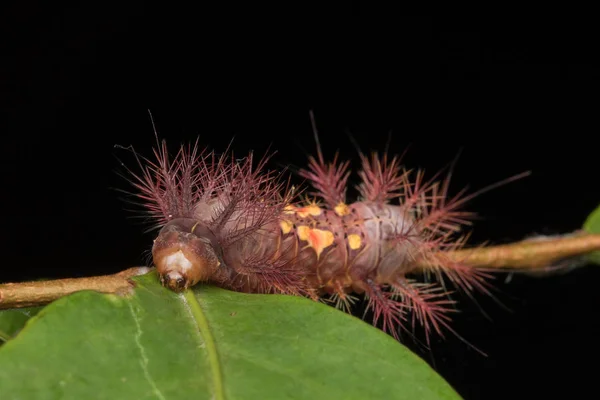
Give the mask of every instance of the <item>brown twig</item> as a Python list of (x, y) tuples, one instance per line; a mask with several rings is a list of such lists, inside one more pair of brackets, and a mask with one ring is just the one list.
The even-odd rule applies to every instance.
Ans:
[(83, 290), (93, 290), (98, 292), (125, 295), (132, 292), (133, 284), (130, 280), (131, 277), (147, 273), (150, 269), (146, 267), (133, 267), (112, 275), (90, 277), (16, 283), (0, 284), (0, 309), (20, 308), (27, 307), (44, 305), (64, 296)]
[[(594, 251), (600, 251), (600, 234), (578, 233), (554, 238), (544, 238), (532, 239), (505, 245), (493, 246), (459, 250), (447, 253), (451, 259), (479, 268), (522, 270), (530, 271), (546, 267), (559, 260), (584, 254)], [(0, 309), (18, 308), (43, 305), (64, 296), (83, 290), (92, 290), (100, 292), (125, 295), (132, 292), (133, 285), (129, 278), (147, 273), (151, 269), (144, 267), (134, 267), (113, 275), (91, 277), (17, 283), (0, 284)]]
[(459, 250), (447, 253), (450, 258), (474, 267), (485, 268), (534, 270), (550, 266), (557, 261), (576, 256), (580, 256), (595, 251), (600, 251), (600, 234), (590, 234), (583, 232), (578, 232), (574, 234), (556, 237), (543, 237), (530, 239), (510, 244)]

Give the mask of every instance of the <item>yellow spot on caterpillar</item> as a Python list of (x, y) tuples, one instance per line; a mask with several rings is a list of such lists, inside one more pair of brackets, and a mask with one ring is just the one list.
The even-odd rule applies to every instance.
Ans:
[(321, 215), (322, 211), (318, 206), (313, 204), (314, 205), (310, 205), (297, 209), (297, 213), (299, 217), (304, 218), (308, 216), (309, 215), (316, 216)]
[(352, 250), (356, 250), (360, 248), (361, 246), (361, 238), (359, 235), (355, 234), (351, 234), (347, 237), (349, 245)]
[(310, 227), (302, 225), (297, 228), (298, 236), (300, 239), (308, 242), (310, 247), (312, 247), (316, 252), (318, 258), (323, 250), (334, 243), (334, 236), (332, 232), (319, 229), (311, 229)]
[(334, 207), (334, 209), (337, 215), (341, 217), (342, 217), (349, 214), (350, 212), (349, 206), (342, 202), (339, 203), (339, 204)]
[(302, 225), (297, 227), (298, 236), (300, 239), (301, 240), (308, 240), (310, 228), (307, 226)]
[(295, 207), (292, 205), (287, 205), (286, 207), (285, 205), (283, 212), (286, 214), (294, 214), (295, 212)]
[(284, 214), (292, 214), (296, 213), (300, 218), (304, 218), (309, 215), (316, 216), (321, 215), (322, 211), (316, 204), (313, 204), (303, 207), (286, 206), (284, 209)]
[(287, 220), (283, 220), (280, 222), (280, 226), (283, 234), (287, 234), (288, 233), (292, 230), (293, 226), (293, 224), (291, 221)]

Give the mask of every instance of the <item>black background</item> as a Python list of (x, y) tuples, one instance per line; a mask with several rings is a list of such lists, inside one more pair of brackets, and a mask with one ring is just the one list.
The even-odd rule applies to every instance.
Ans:
[[(454, 179), (455, 191), (468, 184), (473, 190), (530, 169), (533, 175), (472, 200), (468, 208), (480, 214), (470, 243), (504, 243), (536, 234), (566, 233), (578, 229), (600, 200), (598, 181), (597, 40), (589, 22), (573, 19), (491, 19), (400, 15), (392, 10), (341, 7), (331, 10), (304, 5), (295, 9), (226, 6), (200, 9), (152, 8), (141, 2), (123, 2), (118, 6), (44, 6), (25, 2), (2, 7), (2, 119), (1, 159), (3, 224), (0, 281), (93, 275), (114, 272), (142, 263), (153, 238), (129, 214), (116, 189), (130, 188), (117, 174), (120, 159), (131, 164), (130, 154), (113, 145), (133, 145), (138, 152), (148, 155), (155, 140), (147, 110), (152, 111), (159, 134), (175, 147), (200, 135), (201, 143), (222, 151), (232, 139), (235, 152), (278, 150), (271, 166), (301, 167), (314, 148), (308, 110), (314, 110), (325, 153), (331, 156), (338, 149), (356, 165), (356, 153), (347, 136), (349, 131), (364, 150), (382, 150), (391, 134), (391, 152), (400, 153), (410, 144), (404, 163), (435, 173), (461, 152)], [(467, 399), (542, 398), (578, 398), (594, 390), (595, 369), (599, 354), (597, 308), (600, 303), (597, 268), (587, 266), (565, 275), (544, 277), (515, 276), (508, 285), (498, 278), (499, 298), (512, 312), (482, 298), (482, 303), (492, 321), (487, 320), (472, 303), (464, 300), (464, 312), (456, 318), (455, 330), (489, 355), (486, 359), (455, 338), (435, 342), (431, 353), (420, 353)]]

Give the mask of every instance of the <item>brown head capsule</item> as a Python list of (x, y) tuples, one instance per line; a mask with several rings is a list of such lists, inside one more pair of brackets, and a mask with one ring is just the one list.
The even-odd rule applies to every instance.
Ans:
[(216, 240), (208, 228), (189, 218), (179, 218), (171, 221), (162, 228), (154, 243), (152, 251), (153, 259), (162, 284), (174, 291), (182, 291), (194, 285), (200, 281), (217, 280), (219, 276), (225, 273), (225, 268), (218, 253), (220, 249)]

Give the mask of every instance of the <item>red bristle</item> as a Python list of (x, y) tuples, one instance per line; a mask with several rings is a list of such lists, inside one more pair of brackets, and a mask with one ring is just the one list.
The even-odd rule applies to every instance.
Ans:
[(312, 185), (316, 190), (313, 194), (322, 197), (328, 206), (332, 208), (345, 201), (346, 187), (348, 178), (350, 174), (348, 161), (340, 163), (337, 161), (338, 155), (337, 152), (332, 162), (327, 164), (321, 159), (309, 158), (309, 169), (300, 171), (299, 175), (310, 180)]
[(399, 164), (400, 158), (394, 157), (388, 162), (387, 153), (384, 153), (382, 160), (373, 152), (370, 159), (362, 153), (359, 153), (363, 169), (359, 172), (362, 182), (357, 188), (361, 197), (365, 200), (384, 203), (390, 200), (401, 196), (406, 182), (406, 171), (402, 172)]
[(166, 144), (164, 140), (154, 152), (156, 162), (140, 156), (131, 149), (139, 164), (141, 171), (140, 176), (128, 169), (131, 184), (138, 190), (137, 197), (142, 201), (141, 205), (145, 208), (147, 213), (153, 218), (157, 226), (162, 226), (172, 218), (180, 216), (189, 216), (196, 201), (192, 194), (197, 177), (195, 170), (201, 159), (202, 152), (198, 153), (198, 149), (195, 145), (193, 150), (186, 152), (182, 147), (174, 159), (170, 160)]
[[(253, 158), (251, 153), (247, 158), (237, 164), (237, 168), (232, 169), (229, 179), (229, 188), (221, 193), (227, 198), (221, 209), (217, 211), (210, 225), (214, 232), (220, 234), (221, 244), (226, 247), (243, 237), (276, 220), (280, 215), (284, 207), (289, 204), (291, 193), (285, 183), (281, 181), (279, 175), (262, 171), (268, 159), (267, 155), (259, 162), (257, 167), (253, 170)], [(237, 228), (221, 234), (226, 224), (235, 221)]]
[(339, 153), (336, 153), (332, 162), (328, 163), (325, 162), (320, 144), (314, 116), (311, 110), (310, 114), (314, 137), (316, 142), (317, 158), (309, 156), (309, 167), (307, 171), (303, 169), (299, 171), (299, 175), (309, 180), (316, 191), (311, 194), (322, 197), (325, 202), (330, 208), (334, 208), (339, 204), (345, 202), (347, 181), (350, 175), (349, 166), (349, 161), (342, 162), (338, 162)]
[(441, 279), (445, 276), (459, 289), (470, 296), (474, 292), (479, 292), (491, 296), (493, 295), (490, 291), (493, 287), (489, 281), (494, 278), (492, 274), (483, 270), (471, 267), (463, 263), (452, 260), (446, 257), (443, 252), (432, 253), (431, 267), (439, 274)]
[(442, 337), (444, 336), (442, 328), (448, 328), (451, 319), (447, 314), (456, 310), (448, 307), (456, 303), (448, 298), (449, 293), (443, 290), (441, 286), (434, 284), (427, 284), (407, 281), (400, 278), (397, 283), (393, 285), (393, 294), (401, 299), (403, 304), (412, 311), (412, 322), (414, 326), (416, 321), (424, 328), (428, 345), (429, 343), (432, 330)]
[(293, 263), (280, 260), (271, 261), (271, 262), (258, 259), (246, 259), (237, 271), (238, 275), (243, 279), (243, 276), (251, 276), (255, 278), (259, 281), (259, 293), (275, 293), (300, 296), (306, 295), (307, 291), (306, 285), (301, 272), (294, 268)]
[(373, 325), (377, 325), (381, 320), (382, 326), (382, 330), (391, 334), (398, 341), (399, 337), (398, 327), (408, 332), (404, 324), (406, 321), (406, 314), (409, 307), (405, 302), (393, 299), (393, 294), (387, 291), (383, 291), (380, 286), (371, 281), (367, 283), (367, 289), (366, 294), (368, 299), (367, 310), (370, 309), (373, 313)]

